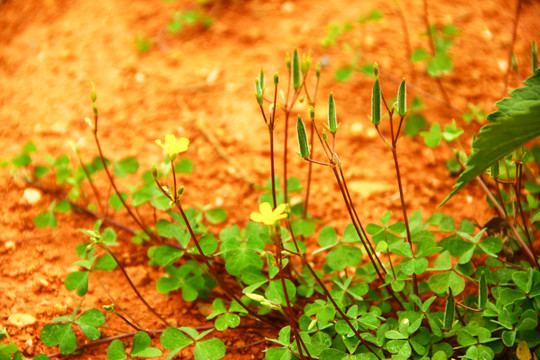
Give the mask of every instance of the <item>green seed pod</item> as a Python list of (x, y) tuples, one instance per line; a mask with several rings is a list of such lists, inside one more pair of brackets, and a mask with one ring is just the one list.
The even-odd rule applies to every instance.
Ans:
[(279, 76), (277, 72), (274, 75), (274, 84), (276, 87), (279, 83)]
[(265, 78), (264, 73), (262, 67), (259, 75), (259, 83), (261, 90), (264, 90), (265, 86)]
[(328, 108), (328, 128), (334, 136), (337, 131), (337, 127), (338, 129), (337, 123), (336, 112), (335, 103), (333, 95), (333, 93), (331, 93), (329, 97)]
[(310, 117), (312, 121), (315, 119), (315, 110), (313, 106), (311, 106), (310, 109)]
[(262, 89), (260, 85), (260, 79), (256, 77), (255, 84), (256, 93), (255, 93), (258, 105), (261, 106), (263, 105), (263, 93)]
[(378, 77), (374, 84), (372, 92), (372, 114), (371, 121), (373, 125), (378, 126), (381, 120), (381, 91)]
[(298, 52), (295, 48), (295, 50), (293, 56), (293, 64), (292, 62), (293, 69), (293, 87), (295, 90), (299, 89), (301, 84), (300, 75), (300, 62)]
[(374, 70), (374, 75), (378, 80), (379, 75), (379, 71), (378, 64), (376, 63), (374, 63), (374, 67), (373, 72)]
[(90, 97), (92, 102), (95, 103), (97, 99), (97, 93), (95, 87), (95, 85), (92, 81), (91, 84), (91, 88), (92, 86)]
[(514, 51), (513, 50), (511, 59), (512, 65), (513, 70), (516, 72), (518, 71), (518, 61)]
[(321, 67), (320, 63), (317, 63), (316, 70), (316, 75), (317, 79), (320, 79), (321, 71)]
[(405, 116), (407, 112), (406, 93), (406, 85), (405, 80), (404, 78), (400, 84), (398, 92), (398, 102), (397, 111), (400, 116), (403, 117)]
[(536, 44), (534, 40), (532, 42), (532, 64), (533, 76), (534, 74), (538, 68), (538, 52)]
[(297, 125), (297, 135), (299, 146), (300, 152), (300, 156), (305, 159), (309, 157), (310, 151), (309, 146), (307, 140), (307, 136), (304, 124), (300, 116), (298, 116)]

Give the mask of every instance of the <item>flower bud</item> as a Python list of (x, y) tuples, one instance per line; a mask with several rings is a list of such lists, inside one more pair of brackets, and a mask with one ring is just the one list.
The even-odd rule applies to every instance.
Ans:
[(95, 87), (95, 85), (92, 81), (91, 84), (91, 88), (92, 86), (90, 97), (92, 102), (95, 103), (97, 99), (97, 93)]
[(315, 110), (313, 106), (311, 106), (310, 109), (310, 117), (312, 121), (315, 119)]
[(279, 82), (279, 76), (277, 72), (274, 75), (274, 85), (277, 86)]

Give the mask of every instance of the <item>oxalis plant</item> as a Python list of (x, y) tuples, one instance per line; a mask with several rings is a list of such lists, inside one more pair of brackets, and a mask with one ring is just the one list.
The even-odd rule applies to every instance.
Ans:
[[(42, 342), (60, 352), (36, 355), (37, 360), (79, 354), (91, 347), (104, 344), (108, 360), (161, 357), (171, 358), (222, 359), (228, 351), (233, 359), (235, 349), (227, 349), (218, 332), (241, 327), (253, 331), (265, 343), (264, 358), (269, 360), (302, 359), (451, 359), (536, 358), (539, 350), (538, 313), (540, 306), (540, 278), (538, 260), (533, 247), (539, 216), (538, 165), (540, 151), (534, 147), (522, 148), (540, 134), (540, 72), (536, 71), (512, 96), (497, 103), (499, 110), (488, 117), (489, 123), (479, 133), (468, 158), (463, 147), (456, 151), (456, 160), (464, 168), (454, 193), (474, 178), (483, 184), (492, 206), (501, 213), (486, 225), (475, 224), (474, 219), (457, 219), (439, 212), (426, 216), (407, 205), (399, 163), (399, 141), (408, 112), (406, 81), (399, 84), (395, 103), (382, 93), (376, 64), (370, 120), (394, 164), (401, 213), (384, 212), (377, 223), (365, 224), (360, 217), (348, 186), (336, 142), (340, 130), (334, 94), (329, 94), (324, 125), (316, 115), (320, 65), (313, 70), (311, 56), (295, 52), (285, 60), (288, 70), (284, 87), (277, 73), (268, 87), (262, 70), (255, 82), (256, 101), (269, 134), (269, 179), (246, 226), (228, 225), (217, 232), (211, 227), (227, 220), (224, 209), (187, 205), (182, 197), (187, 188), (180, 185), (194, 164), (180, 156), (189, 151), (189, 139), (168, 134), (155, 145), (166, 153), (163, 161), (141, 175), (141, 183), (125, 192), (118, 179), (139, 171), (137, 159), (109, 160), (103, 153), (98, 134), (99, 115), (95, 87), (91, 92), (93, 119), (87, 119), (98, 150), (98, 156), (86, 164), (76, 149), (77, 167), (71, 168), (68, 156), (46, 157), (48, 164), (31, 165), (35, 145), (29, 142), (12, 162), (17, 175), (57, 198), (35, 221), (37, 227), (56, 226), (56, 212), (72, 209), (98, 218), (93, 228), (81, 231), (85, 240), (76, 247), (78, 269), (65, 278), (65, 287), (82, 298), (70, 315), (53, 319), (39, 332)], [(116, 254), (116, 245), (126, 240), (117, 231), (127, 232), (148, 256), (148, 265), (161, 269), (161, 277), (155, 281), (157, 291), (165, 295), (178, 292), (186, 302), (198, 301), (212, 303), (207, 325), (173, 324), (142, 296)], [(319, 225), (309, 212), (312, 166), (323, 166), (334, 175), (350, 223), (342, 229)], [(145, 311), (153, 315), (159, 326), (145, 324), (140, 313), (129, 312), (102, 279), (104, 272), (119, 272)], [(295, 116), (299, 154), (306, 162), (306, 188), (302, 187), (298, 178), (288, 177), (288, 130), (275, 134), (277, 126), (292, 127)], [(100, 287), (108, 304), (100, 309), (85, 307), (84, 299), (90, 285)], [(0, 347), (0, 360), (24, 358), (5, 330), (0, 333), (6, 340)], [(453, 125), (440, 132), (422, 134), (435, 146), (443, 138), (450, 143), (462, 133)], [(104, 200), (93, 179), (100, 174), (106, 177), (114, 193)], [(137, 230), (108, 217), (108, 209), (127, 212)], [(296, 115), (294, 107), (300, 101), (310, 104), (309, 114)], [(49, 175), (56, 179), (58, 189), (47, 188), (41, 179)], [(283, 159), (278, 159), (273, 149), (279, 144), (283, 146)], [(290, 193), (303, 193), (303, 201), (292, 202)], [(141, 216), (149, 209), (155, 214), (149, 217)], [(481, 176), (488, 169), (492, 180)], [(301, 116), (309, 118), (307, 127)]]

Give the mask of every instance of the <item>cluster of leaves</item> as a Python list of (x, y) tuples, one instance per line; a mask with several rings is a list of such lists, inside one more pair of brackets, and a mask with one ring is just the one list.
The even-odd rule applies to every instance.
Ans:
[[(335, 71), (334, 78), (337, 81), (344, 82), (349, 80), (353, 76), (354, 72), (359, 71), (369, 76), (373, 75), (373, 65), (367, 62), (359, 63), (362, 59), (362, 50), (365, 34), (364, 35), (366, 23), (377, 21), (383, 19), (384, 15), (380, 9), (373, 9), (366, 14), (359, 16), (356, 22), (346, 22), (342, 24), (334, 24), (328, 25), (326, 35), (321, 41), (322, 47), (330, 47), (339, 44), (351, 59), (347, 65), (342, 66)], [(353, 31), (356, 25), (360, 28), (360, 38), (356, 40), (353, 35)]]
[[(330, 226), (323, 226), (317, 231), (317, 221), (307, 215), (302, 203), (292, 204), (289, 195), (304, 190), (298, 178), (288, 178), (282, 192), (278, 176), (268, 181), (259, 199), (261, 212), (243, 227), (228, 225), (215, 232), (212, 225), (222, 224), (227, 216), (224, 210), (205, 207), (183, 209), (180, 204), (183, 188), (176, 189), (176, 174), (191, 173), (192, 163), (177, 154), (186, 150), (173, 136), (164, 144), (158, 142), (167, 152), (167, 158), (152, 170), (143, 172), (140, 184), (124, 192), (107, 196), (108, 206), (114, 210), (147, 206), (161, 215), (131, 238), (137, 243), (147, 245), (148, 265), (158, 268), (161, 274), (156, 281), (157, 291), (168, 296), (179, 294), (186, 301), (212, 301), (212, 312), (205, 317), (214, 322), (214, 327), (171, 326), (163, 319), (164, 327), (159, 329), (142, 328), (125, 310), (109, 305), (104, 307), (109, 316), (94, 308), (79, 312), (82, 302), (69, 315), (55, 318), (41, 330), (40, 337), (45, 345), (55, 347), (64, 355), (75, 354), (83, 337), (96, 343), (112, 316), (118, 316), (136, 331), (108, 338), (107, 359), (112, 360), (165, 356), (170, 360), (186, 347), (191, 347), (195, 360), (222, 359), (227, 348), (220, 338), (208, 336), (215, 331), (223, 331), (258, 321), (256, 327), (268, 322), (280, 324), (280, 332), (267, 335), (272, 346), (264, 352), (267, 360), (306, 358), (326, 360), (343, 359), (428, 359), (443, 360), (455, 358), (491, 360), (517, 350), (518, 360), (529, 360), (531, 350), (540, 354), (540, 334), (537, 329), (540, 306), (540, 275), (538, 259), (515, 261), (508, 247), (518, 252), (523, 245), (510, 238), (508, 231), (494, 231), (487, 225), (479, 229), (469, 220), (461, 220), (458, 227), (453, 217), (438, 212), (426, 219), (420, 211), (414, 212), (403, 221), (394, 221), (391, 212), (384, 213), (377, 223), (367, 224), (363, 233), (354, 219), (342, 232)], [(508, 154), (539, 134), (531, 118), (538, 119), (538, 73), (525, 82), (528, 87), (512, 92), (513, 97), (498, 103), (499, 111), (488, 116), (496, 130), (483, 130), (473, 144), (473, 153), (468, 159), (460, 152), (455, 160), (468, 167), (458, 181), (481, 168), (483, 172), (495, 163), (504, 165), (506, 173), (498, 170), (495, 178), (520, 180), (519, 170), (512, 170), (512, 165), (519, 167), (525, 157), (505, 158)], [(47, 165), (31, 167), (34, 145), (30, 143), (10, 163), (30, 182), (40, 181), (48, 173), (52, 173), (57, 185), (67, 191), (65, 208), (54, 202), (35, 224), (53, 226), (56, 222), (55, 212), (84, 206), (76, 203), (89, 200), (83, 182), (110, 168), (117, 179), (139, 172), (139, 164), (133, 156), (113, 162), (99, 157), (90, 163), (71, 168), (69, 157), (47, 158)], [(127, 273), (111, 249), (117, 244), (117, 233), (110, 227), (103, 229), (101, 220), (92, 229), (81, 231), (90, 239), (76, 247), (78, 269), (66, 277), (64, 287), (82, 297), (88, 293), (90, 275), (98, 279), (101, 271), (120, 272), (132, 284)], [(500, 199), (510, 217), (518, 217), (518, 208), (525, 210), (532, 225), (540, 219), (537, 195), (540, 191), (535, 178), (525, 185), (526, 202), (501, 190)], [(405, 131), (421, 135), (428, 146), (457, 142), (463, 132), (454, 122), (443, 129), (436, 123), (424, 132), (419, 126), (405, 125)], [(227, 285), (213, 268), (218, 262), (241, 289), (240, 295), (231, 294)], [(20, 353), (11, 341), (0, 346), (0, 359), (21, 358)], [(332, 94), (328, 113), (330, 134), (333, 138), (338, 128)], [(398, 112), (403, 120), (406, 109), (403, 82), (398, 99)], [(503, 140), (498, 128), (512, 132), (518, 126), (518, 138)], [(220, 285), (228, 297), (212, 298), (212, 289)], [(364, 254), (382, 259), (379, 264), (363, 261)], [(175, 196), (163, 185), (173, 176)], [(322, 259), (323, 267), (316, 269), (307, 259)], [(498, 141), (490, 149), (483, 146), (485, 138)], [(529, 230), (525, 222), (516, 232), (518, 237)], [(277, 198), (269, 216), (262, 211)], [(539, 151), (532, 149), (528, 156), (537, 160)], [(293, 69), (301, 67), (296, 51)], [(314, 248), (305, 244), (316, 238), (318, 246)], [(371, 119), (378, 126), (381, 119), (380, 113)], [(305, 159), (309, 156), (309, 149), (300, 152)], [(382, 106), (375, 95), (373, 105)], [(94, 209), (103, 205), (83, 204)], [(39, 360), (48, 358), (41, 353)]]
[(444, 24), (441, 29), (434, 25), (430, 25), (428, 35), (433, 43), (433, 55), (431, 55), (429, 51), (421, 47), (414, 50), (411, 55), (411, 61), (416, 62), (427, 62), (426, 66), (426, 70), (429, 75), (433, 77), (439, 77), (452, 71), (454, 64), (449, 53), (449, 51), (453, 43), (454, 38), (459, 34), (458, 28), (452, 24)]

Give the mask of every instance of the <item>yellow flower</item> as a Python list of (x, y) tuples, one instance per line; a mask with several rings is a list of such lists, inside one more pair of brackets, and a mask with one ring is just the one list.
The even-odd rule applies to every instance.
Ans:
[(283, 204), (279, 205), (274, 211), (269, 203), (265, 202), (259, 205), (259, 212), (252, 212), (250, 217), (252, 221), (265, 224), (270, 226), (273, 225), (280, 220), (287, 218), (288, 215), (285, 212), (287, 205)]
[(179, 153), (184, 152), (188, 149), (189, 141), (187, 138), (183, 137), (178, 140), (177, 141), (175, 135), (171, 134), (167, 134), (165, 137), (165, 145), (159, 140), (155, 140), (155, 143), (165, 150), (170, 160), (174, 160)]

